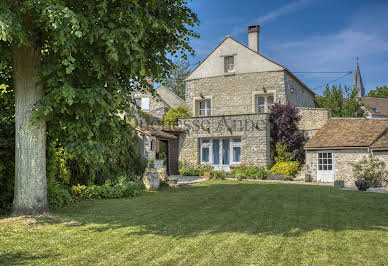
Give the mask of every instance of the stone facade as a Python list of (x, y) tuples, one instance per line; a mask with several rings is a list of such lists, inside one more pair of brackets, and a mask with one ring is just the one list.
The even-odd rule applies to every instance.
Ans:
[(313, 93), (311, 91), (307, 90), (305, 86), (286, 71), (284, 71), (284, 76), (285, 90), (288, 104), (290, 104), (294, 106), (305, 107), (311, 107), (311, 108), (315, 107), (314, 101), (315, 97)]
[[(353, 164), (361, 160), (366, 156), (368, 156), (368, 152), (366, 148), (365, 149), (327, 150), (333, 153), (334, 159), (334, 180), (344, 180), (346, 186), (355, 186), (354, 182), (355, 180), (353, 173)], [(311, 174), (312, 180), (317, 182), (317, 165), (318, 151), (314, 150), (307, 150), (306, 153), (306, 173)]]
[(298, 125), (299, 130), (300, 130), (304, 131), (309, 139), (327, 122), (330, 117), (330, 113), (329, 109), (321, 108), (316, 108), (296, 107), (299, 111), (299, 115), (301, 116), (301, 119)]
[(270, 152), (270, 128), (267, 114), (248, 114), (246, 115), (217, 116), (193, 118), (179, 119), (179, 126), (185, 129), (186, 133), (181, 134), (179, 138), (179, 161), (186, 161), (191, 164), (200, 164), (200, 139), (225, 138), (241, 138), (241, 163), (253, 164), (263, 166), (267, 166), (271, 163)]
[(149, 105), (148, 108), (144, 109), (142, 107), (142, 111), (149, 114), (158, 119), (161, 120), (166, 112), (170, 109), (169, 105), (164, 101), (162, 100), (160, 96), (156, 95), (152, 95), (151, 93), (140, 92), (136, 92), (131, 96), (135, 99), (142, 99), (142, 101), (146, 101), (145, 100), (149, 101)]

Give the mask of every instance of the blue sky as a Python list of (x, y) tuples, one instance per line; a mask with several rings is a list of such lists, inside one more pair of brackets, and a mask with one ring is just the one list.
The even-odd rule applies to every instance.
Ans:
[[(191, 45), (196, 51), (196, 56), (190, 58), (190, 63), (194, 63), (204, 59), (228, 34), (247, 45), (247, 26), (257, 24), (261, 25), (260, 40), (260, 53), (285, 66), (294, 72), (313, 71), (329, 72), (336, 71), (349, 71), (354, 70), (358, 56), (364, 85), (367, 91), (381, 85), (388, 85), (388, 0), (383, 1), (331, 0), (293, 0), (289, 1), (281, 0), (266, 1), (262, 0), (194, 0), (188, 4), (198, 16), (201, 22), (196, 31), (201, 35), (200, 39), (192, 40)], [(344, 74), (296, 74), (299, 78), (319, 94), (323, 89), (314, 89), (326, 83), (342, 76)], [(352, 85), (352, 74), (333, 84)]]

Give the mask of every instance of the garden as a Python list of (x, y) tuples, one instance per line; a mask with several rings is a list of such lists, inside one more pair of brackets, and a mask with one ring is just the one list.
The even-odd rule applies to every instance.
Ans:
[(4, 218), (0, 219), (0, 264), (34, 264), (38, 265), (79, 264), (116, 264), (155, 264), (176, 265), (199, 264), (305, 264), (334, 265), (343, 264), (384, 265), (388, 260), (388, 194), (362, 193), (321, 186), (237, 181), (212, 180), (191, 186), (177, 189), (167, 187), (155, 192), (143, 192), (137, 197), (126, 199), (106, 199), (81, 201), (69, 207), (60, 208), (45, 216)]

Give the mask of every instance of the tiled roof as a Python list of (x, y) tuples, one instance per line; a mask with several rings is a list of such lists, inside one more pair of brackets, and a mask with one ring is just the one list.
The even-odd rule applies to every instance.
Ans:
[(375, 140), (381, 136), (388, 127), (388, 119), (374, 119), (338, 118), (331, 118), (324, 125), (308, 142), (305, 146), (306, 149), (319, 148), (357, 147), (368, 147), (373, 144)]
[(371, 148), (376, 148), (378, 149), (383, 148), (387, 148), (388, 150), (388, 133), (386, 133), (372, 145)]
[[(372, 115), (377, 116), (388, 116), (388, 98), (378, 98), (368, 97), (364, 97), (363, 99), (363, 103), (368, 109), (368, 110)], [(375, 113), (375, 110), (372, 109), (375, 108), (377, 109)]]

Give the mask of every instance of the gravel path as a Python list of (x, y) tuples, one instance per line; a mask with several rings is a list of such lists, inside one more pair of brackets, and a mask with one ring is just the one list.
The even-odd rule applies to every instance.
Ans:
[[(381, 189), (371, 188), (366, 191), (367, 192), (383, 193), (384, 193), (388, 194), (388, 189)], [(354, 187), (349, 187), (345, 188), (342, 188), (343, 190), (358, 191), (358, 189)]]

